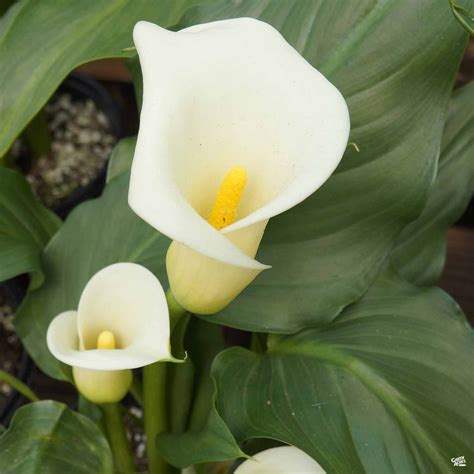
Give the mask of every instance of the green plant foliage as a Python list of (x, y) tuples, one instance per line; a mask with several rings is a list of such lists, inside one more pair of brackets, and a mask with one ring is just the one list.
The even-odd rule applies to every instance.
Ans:
[(134, 151), (136, 144), (136, 136), (123, 138), (119, 141), (114, 148), (109, 159), (106, 181), (108, 182), (115, 177), (125, 172), (129, 171), (132, 163)]
[[(173, 376), (173, 395), (170, 399), (170, 410), (174, 419), (186, 418), (179, 428), (174, 422), (173, 433), (162, 433), (157, 438), (157, 444), (160, 451), (166, 460), (175, 466), (181, 468), (194, 464), (206, 462), (233, 459), (246, 455), (240, 449), (232, 435), (214, 407), (214, 399), (215, 387), (210, 375), (210, 370), (213, 359), (225, 347), (220, 327), (216, 325), (194, 318), (189, 324), (185, 345), (188, 351), (188, 364), (192, 364), (194, 369), (192, 373), (185, 364), (172, 366)], [(191, 393), (193, 400), (191, 404), (187, 398)], [(189, 384), (189, 378), (194, 382)]]
[(268, 353), (261, 355), (239, 348), (232, 348), (220, 354), (214, 362), (213, 371), (217, 386), (217, 407), (226, 424), (239, 441), (255, 437), (273, 438), (299, 447), (309, 453), (330, 473), (450, 473), (451, 458), (463, 454), (468, 459), (474, 459), (474, 449), (471, 442), (474, 429), (474, 377), (471, 369), (474, 356), (474, 335), (456, 304), (439, 289), (421, 290), (385, 273), (361, 300), (344, 311), (334, 323), (320, 329), (309, 329), (292, 336), (280, 337), (272, 344)]
[(114, 473), (112, 457), (108, 444), (97, 425), (87, 418), (72, 411), (64, 404), (51, 401), (44, 401), (27, 405), (17, 411), (8, 430), (0, 438), (0, 473), (5, 474), (41, 474), (45, 473), (54, 474), (110, 474)]
[(252, 16), (273, 24), (308, 61), (323, 72), (341, 91), (348, 102), (352, 124), (351, 141), (358, 145), (360, 152), (349, 146), (338, 170), (318, 192), (295, 208), (270, 221), (258, 254), (259, 261), (272, 265), (272, 269), (264, 272), (223, 312), (209, 320), (249, 330), (290, 333), (306, 327), (324, 324), (334, 319), (343, 308), (360, 297), (370, 285), (401, 230), (420, 213), (435, 173), (446, 109), (454, 77), (468, 37), (454, 18), (446, 1), (356, 1), (244, 0), (240, 2), (221, 1), (216, 5), (198, 7), (186, 13), (182, 26), (230, 17)]
[(190, 430), (180, 435), (164, 434), (158, 435), (157, 440), (160, 451), (166, 461), (177, 467), (182, 468), (195, 464), (220, 460), (228, 460), (246, 456), (239, 448), (230, 431), (217, 412), (215, 408), (212, 408), (206, 421), (206, 423), (201, 430)]
[(38, 286), (42, 280), (40, 261), (40, 254), (47, 243), (60, 226), (61, 222), (55, 215), (42, 206), (33, 194), (28, 184), (22, 175), (12, 170), (0, 166), (0, 282), (24, 273), (35, 272), (34, 285)]
[(470, 11), (454, 0), (449, 0), (450, 5), (454, 16), (470, 35), (474, 35), (474, 12)]
[(392, 253), (391, 259), (404, 278), (420, 285), (433, 285), (437, 283), (444, 267), (446, 251), (446, 234), (448, 229), (462, 214), (472, 196), (474, 189), (474, 161), (473, 157), (474, 141), (474, 82), (454, 92), (450, 103), (448, 115), (444, 130), (437, 177), (430, 190), (428, 200), (420, 216), (405, 228), (399, 238), (397, 246)]
[(127, 205), (128, 174), (124, 174), (109, 183), (102, 197), (82, 204), (71, 213), (65, 223), (46, 248), (43, 257), (43, 268), (46, 278), (45, 284), (38, 290), (29, 292), (17, 314), (16, 329), (30, 355), (44, 372), (56, 378), (66, 378), (59, 363), (49, 352), (46, 345), (46, 332), (50, 321), (60, 312), (77, 308), (79, 298), (87, 282), (98, 270), (112, 263), (124, 261), (140, 263), (158, 275), (162, 275), (161, 284), (166, 287), (164, 260), (169, 241), (137, 217)]
[(142, 0), (82, 0), (78, 2), (72, 2), (65, 0), (26, 0), (11, 8), (0, 21), (0, 82), (2, 86), (0, 105), (0, 115), (2, 119), (2, 126), (0, 130), (0, 156), (4, 155), (18, 135), (49, 98), (64, 78), (76, 67), (86, 62), (101, 58), (126, 57), (131, 55), (121, 50), (132, 45), (132, 32), (134, 24), (140, 20), (147, 20), (168, 27), (177, 23), (188, 6), (203, 2), (198, 0), (162, 0), (158, 1)]

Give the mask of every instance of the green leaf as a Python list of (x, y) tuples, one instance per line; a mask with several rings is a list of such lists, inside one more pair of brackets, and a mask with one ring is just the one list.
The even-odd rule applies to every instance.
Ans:
[(139, 59), (137, 54), (136, 56), (132, 57), (127, 60), (127, 66), (131, 74), (135, 93), (135, 97), (138, 109), (140, 111), (142, 106), (143, 92), (143, 81)]
[(39, 202), (34, 196), (28, 184), (22, 175), (14, 171), (0, 166), (0, 282), (24, 273), (36, 272), (35, 286), (39, 286), (42, 280), (42, 276), (40, 272), (40, 254), (51, 237), (61, 225), (61, 221), (43, 206)]
[(263, 272), (226, 310), (208, 320), (248, 330), (288, 333), (333, 320), (344, 307), (358, 299), (370, 285), (401, 230), (421, 212), (435, 173), (445, 113), (455, 74), (461, 59), (467, 36), (454, 19), (446, 2), (428, 0), (410, 1), (339, 0), (327, 1), (275, 0), (244, 0), (239, 2), (221, 1), (217, 4), (193, 9), (186, 14), (182, 26), (218, 19), (242, 16), (256, 17), (276, 26), (286, 39), (339, 88), (348, 102), (352, 122), (351, 141), (358, 145), (360, 152), (349, 146), (337, 171), (322, 188), (299, 206), (270, 221), (258, 254), (259, 261), (272, 265), (272, 269)]
[(183, 468), (193, 464), (208, 462), (228, 460), (246, 456), (239, 448), (227, 426), (222, 420), (214, 407), (210, 413), (205, 426), (200, 430), (191, 430), (179, 435), (171, 434), (162, 434), (158, 435), (157, 440), (160, 452), (166, 461), (179, 468)]
[(5, 474), (33, 474), (37, 473), (62, 474), (113, 474), (112, 456), (108, 445), (99, 428), (87, 418), (68, 409), (66, 405), (51, 401), (45, 401), (30, 404), (18, 410), (12, 420), (10, 427), (0, 439), (0, 473)]
[(88, 280), (100, 269), (115, 262), (127, 261), (142, 264), (161, 277), (161, 284), (166, 287), (166, 283), (164, 264), (166, 251), (169, 244), (168, 240), (136, 216), (129, 208), (127, 202), (129, 174), (124, 174), (109, 182), (101, 198), (86, 202), (74, 209), (60, 230), (46, 247), (43, 257), (43, 269), (46, 277), (44, 285), (38, 290), (29, 292), (17, 314), (16, 329), (27, 350), (41, 369), (52, 377), (65, 378), (59, 362), (49, 353), (46, 344), (46, 331), (51, 320), (60, 313), (67, 310), (77, 309), (79, 298)]
[(450, 5), (454, 16), (468, 33), (472, 36), (474, 33), (474, 13), (468, 10), (461, 5), (460, 5), (454, 0), (449, 0)]
[(0, 21), (0, 82), (2, 86), (2, 94), (0, 102), (0, 115), (2, 119), (2, 126), (0, 132), (0, 157), (4, 154), (21, 131), (45, 103), (68, 73), (81, 64), (97, 59), (115, 57), (126, 57), (131, 55), (121, 50), (132, 45), (132, 32), (134, 24), (140, 20), (147, 20), (167, 27), (177, 23), (187, 8), (199, 2), (198, 0), (162, 0), (158, 2), (146, 0), (82, 0), (78, 3), (65, 0), (26, 0), (11, 9)]
[(136, 136), (122, 138), (115, 146), (112, 152), (109, 160), (106, 179), (107, 183), (121, 174), (130, 170), (133, 158), (135, 146), (136, 146)]
[[(210, 376), (210, 370), (212, 362), (217, 354), (225, 347), (220, 327), (195, 318), (190, 321), (185, 344), (188, 351), (189, 358), (187, 363), (192, 365), (195, 370), (191, 371), (185, 364), (172, 366), (174, 396), (171, 400), (170, 409), (172, 413), (172, 419), (185, 418), (180, 427), (172, 426), (176, 432), (159, 434), (157, 438), (157, 444), (161, 454), (168, 462), (177, 467), (184, 467), (199, 463), (229, 460), (244, 456), (229, 430), (215, 409), (214, 404), (215, 385)], [(190, 407), (190, 400), (184, 399), (188, 394), (193, 394), (193, 401)], [(188, 382), (190, 377), (194, 380), (194, 385)]]
[(474, 138), (474, 82), (454, 92), (450, 105), (444, 131), (437, 177), (430, 190), (428, 200), (420, 216), (404, 229), (391, 256), (393, 264), (404, 278), (418, 285), (433, 285), (437, 283), (443, 270), (446, 256), (446, 236), (448, 228), (459, 219), (471, 199), (474, 188), (474, 162), (473, 158)]
[(258, 437), (273, 438), (299, 447), (315, 458), (329, 474), (348, 473), (451, 473), (451, 458), (461, 455), (474, 460), (473, 436), (474, 432), (474, 375), (471, 367), (474, 356), (474, 334), (456, 304), (440, 289), (421, 289), (386, 276), (380, 278), (360, 301), (344, 311), (336, 321), (326, 327), (302, 331), (296, 335), (276, 338), (267, 354), (261, 355), (239, 348), (232, 348), (220, 354), (213, 365), (213, 373), (217, 386), (217, 405), (219, 413), (238, 441)]

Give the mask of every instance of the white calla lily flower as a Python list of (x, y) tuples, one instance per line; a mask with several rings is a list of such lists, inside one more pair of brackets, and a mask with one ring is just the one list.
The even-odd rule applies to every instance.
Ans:
[(340, 92), (289, 45), (276, 29), (265, 23), (248, 17), (194, 26), (177, 32), (171, 32), (147, 22), (138, 22), (133, 34), (142, 69), (144, 90), (139, 133), (132, 168), (128, 203), (137, 215), (173, 240), (167, 255), (167, 268), (171, 289), (176, 300), (189, 311), (209, 315), (224, 307), (267, 266), (254, 259), (268, 220), (298, 204), (319, 188), (335, 170), (345, 150), (350, 129), (347, 105)]
[(241, 464), (235, 471), (235, 474), (325, 474), (324, 469), (312, 458), (303, 451), (293, 446), (283, 446), (265, 450), (255, 455)]
[(47, 346), (55, 358), (73, 367), (74, 380), (79, 391), (87, 398), (96, 403), (110, 403), (120, 400), (128, 391), (132, 377), (131, 369), (141, 367), (162, 360), (173, 360), (170, 350), (170, 329), (169, 314), (165, 294), (159, 281), (149, 270), (137, 264), (131, 263), (117, 263), (104, 268), (94, 275), (89, 281), (82, 292), (77, 311), (67, 311), (60, 314), (51, 321), (47, 334)]

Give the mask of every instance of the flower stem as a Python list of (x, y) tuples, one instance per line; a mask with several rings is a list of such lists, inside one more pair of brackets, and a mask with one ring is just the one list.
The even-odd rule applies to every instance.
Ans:
[(20, 393), (31, 401), (34, 402), (39, 400), (38, 396), (25, 384), (18, 379), (12, 375), (6, 372), (7, 371), (0, 370), (0, 381), (3, 381), (10, 385), (15, 390)]
[(130, 392), (133, 397), (137, 403), (141, 406), (143, 406), (143, 386), (142, 382), (136, 372), (133, 376), (132, 383), (130, 387)]
[(101, 406), (104, 416), (104, 420), (116, 467), (118, 472), (126, 474), (134, 474), (136, 470), (131, 449), (128, 441), (121, 411), (121, 405), (118, 403), (102, 404)]
[[(145, 430), (147, 441), (147, 447), (149, 474), (170, 474), (175, 471), (164, 460), (158, 453), (156, 445), (156, 436), (160, 433), (167, 430), (168, 426), (166, 395), (166, 386), (167, 362), (157, 362), (143, 368), (143, 401)], [(166, 294), (170, 317), (170, 332), (172, 333), (180, 320), (186, 314), (186, 310), (179, 305), (174, 298), (172, 293), (169, 289)]]
[(165, 474), (169, 473), (169, 467), (165, 461), (161, 458), (156, 448), (155, 439), (157, 435), (167, 429), (166, 404), (166, 370), (167, 364), (163, 362), (157, 362), (143, 368), (143, 385), (144, 417), (147, 447), (149, 474)]

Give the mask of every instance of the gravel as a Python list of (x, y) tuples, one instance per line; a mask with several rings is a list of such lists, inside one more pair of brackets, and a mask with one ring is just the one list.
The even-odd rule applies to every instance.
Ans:
[[(45, 113), (51, 137), (51, 147), (48, 155), (32, 161), (32, 166), (26, 176), (34, 192), (46, 206), (53, 208), (57, 206), (75, 191), (88, 185), (104, 167), (116, 140), (115, 136), (111, 133), (108, 119), (92, 100), (76, 100), (66, 93), (58, 93), (45, 107)], [(25, 145), (20, 143), (19, 148)]]

